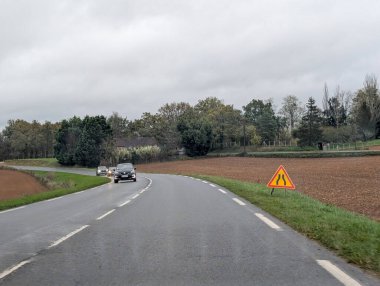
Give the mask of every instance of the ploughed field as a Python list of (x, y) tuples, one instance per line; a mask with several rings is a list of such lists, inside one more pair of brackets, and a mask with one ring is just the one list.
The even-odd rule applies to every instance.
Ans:
[(149, 172), (183, 174), (200, 174), (220, 176), (245, 181), (267, 184), (280, 164), (284, 166), (296, 187), (296, 191), (306, 194), (323, 202), (335, 205), (370, 217), (380, 221), (380, 156), (367, 157), (327, 158), (298, 159), (294, 158), (249, 158), (231, 157), (180, 161), (159, 163), (143, 164), (138, 166), (138, 172)]
[(47, 188), (43, 186), (32, 176), (28, 174), (14, 170), (0, 169), (0, 201), (3, 200), (13, 199), (22, 197), (26, 195), (29, 195), (47, 191)]

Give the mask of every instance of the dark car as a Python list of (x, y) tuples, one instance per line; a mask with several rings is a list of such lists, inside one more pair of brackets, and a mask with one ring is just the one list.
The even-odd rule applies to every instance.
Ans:
[(107, 167), (103, 166), (99, 166), (96, 171), (96, 175), (98, 176), (105, 175), (103, 176), (107, 175), (108, 170)]
[(116, 168), (117, 167), (109, 167), (108, 170), (107, 176), (111, 177), (112, 176), (114, 175)]
[(114, 173), (114, 183), (118, 183), (121, 180), (133, 180), (135, 183), (136, 181), (136, 168), (134, 168), (133, 164), (129, 163), (124, 163), (122, 164), (118, 164)]

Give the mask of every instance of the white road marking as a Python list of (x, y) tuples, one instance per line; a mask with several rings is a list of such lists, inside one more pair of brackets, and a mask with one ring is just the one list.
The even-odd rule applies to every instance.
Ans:
[(263, 214), (259, 213), (255, 213), (256, 217), (257, 217), (266, 224), (270, 227), (277, 230), (281, 230), (281, 227), (280, 227), (271, 220), (264, 216)]
[(202, 181), (198, 178), (196, 178), (197, 181)]
[(210, 186), (215, 188), (216, 186), (213, 184), (209, 184)]
[(128, 200), (123, 203), (118, 206), (121, 207), (122, 207), (131, 202), (131, 200)]
[(89, 227), (89, 225), (85, 225), (76, 230), (61, 238), (51, 244), (48, 248), (49, 249), (58, 245), (69, 238), (83, 230), (88, 227)]
[(362, 286), (357, 281), (352, 278), (333, 264), (328, 260), (316, 260), (318, 264), (331, 274), (338, 280), (342, 283), (347, 286)]
[(114, 209), (113, 209), (109, 211), (96, 219), (96, 220), (100, 220), (109, 215), (110, 214), (116, 210)]
[(17, 270), (23, 266), (33, 261), (33, 259), (27, 259), (29, 260), (25, 260), (21, 262), (16, 265), (11, 267), (0, 273), (0, 279), (4, 278), (5, 277), (13, 272)]
[(133, 196), (132, 199), (135, 199), (141, 195), (137, 194)]
[(233, 198), (233, 200), (237, 203), (242, 206), (246, 205), (246, 204), (237, 198)]
[(208, 184), (208, 182), (203, 180), (202, 182), (206, 184)]
[(25, 206), (20, 206), (22, 207), (13, 208), (8, 210), (2, 211), (0, 213), (1, 214), (14, 211), (17, 210), (25, 208)]
[(49, 202), (57, 200), (63, 198), (61, 197), (55, 197), (57, 198), (53, 198), (46, 201)]
[(151, 179), (147, 177), (143, 177), (149, 181), (149, 182), (148, 186), (144, 189), (147, 190), (151, 187), (152, 183), (152, 179)]
[(218, 189), (221, 193), (226, 194), (227, 192), (221, 189)]

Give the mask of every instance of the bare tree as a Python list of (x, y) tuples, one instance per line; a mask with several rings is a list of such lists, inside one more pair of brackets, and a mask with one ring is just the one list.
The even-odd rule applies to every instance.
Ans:
[(286, 120), (286, 124), (290, 134), (296, 125), (300, 120), (304, 110), (303, 109), (301, 103), (296, 96), (292, 95), (288, 95), (283, 99), (283, 103), (281, 108), (279, 112)]
[(357, 125), (362, 135), (364, 140), (375, 137), (377, 128), (379, 124), (380, 120), (380, 97), (378, 84), (377, 79), (374, 75), (367, 75), (364, 82), (362, 89), (358, 90), (355, 97), (353, 101), (353, 114)]
[(327, 83), (325, 83), (324, 88), (324, 93), (322, 101), (323, 105), (323, 110), (328, 110), (329, 104), (328, 106), (329, 96), (329, 92), (328, 88)]

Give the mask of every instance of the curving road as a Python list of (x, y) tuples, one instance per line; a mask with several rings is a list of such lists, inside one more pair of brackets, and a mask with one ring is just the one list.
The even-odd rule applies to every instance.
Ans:
[[(109, 184), (85, 191), (7, 211), (0, 212), (0, 285), (293, 285), (379, 285), (380, 281), (367, 275), (357, 268), (346, 263), (315, 243), (298, 234), (266, 213), (226, 190), (208, 182), (182, 176), (145, 174), (138, 174), (138, 181)], [(71, 170), (83, 174), (84, 170)]]

